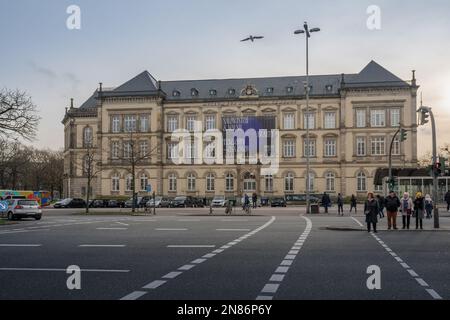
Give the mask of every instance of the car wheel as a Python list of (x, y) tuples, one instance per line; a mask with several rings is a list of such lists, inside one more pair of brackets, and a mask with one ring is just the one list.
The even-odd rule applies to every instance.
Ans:
[(14, 217), (12, 213), (13, 212), (8, 212), (7, 217), (8, 220), (11, 221), (15, 218)]
[(42, 216), (36, 216), (35, 219), (37, 221), (41, 220)]

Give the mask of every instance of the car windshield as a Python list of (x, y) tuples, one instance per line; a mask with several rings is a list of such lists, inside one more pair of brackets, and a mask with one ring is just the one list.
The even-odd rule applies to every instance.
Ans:
[(218, 201), (225, 200), (225, 197), (223, 196), (216, 196), (216, 198), (215, 196), (213, 200)]
[(70, 199), (65, 199), (61, 201), (62, 204), (66, 204), (72, 201), (72, 199), (68, 198)]
[(18, 205), (27, 206), (37, 206), (39, 205), (37, 201), (33, 200), (20, 200), (19, 202), (18, 200)]
[(186, 197), (177, 197), (173, 200), (178, 201), (182, 201), (186, 200)]

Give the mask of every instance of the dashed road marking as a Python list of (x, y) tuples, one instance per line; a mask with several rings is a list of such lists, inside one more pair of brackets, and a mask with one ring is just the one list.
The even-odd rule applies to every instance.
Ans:
[[(59, 268), (61, 269), (53, 268), (0, 268), (0, 271), (24, 271), (29, 272), (33, 271), (40, 272), (66, 272), (67, 270), (68, 269)], [(131, 271), (129, 270), (123, 270), (93, 269), (81, 269), (81, 272), (100, 273), (128, 273)]]
[(134, 291), (128, 295), (120, 299), (121, 300), (125, 300), (123, 301), (130, 300), (136, 300), (148, 293), (145, 291)]
[(188, 231), (188, 229), (186, 228), (158, 228), (154, 230), (158, 231)]
[(79, 247), (86, 248), (119, 248), (123, 248), (127, 246), (125, 245), (112, 245), (94, 244), (86, 244), (82, 245), (79, 245)]
[(0, 247), (40, 247), (43, 245), (39, 244), (0, 244)]
[(168, 245), (167, 248), (215, 248), (215, 245)]

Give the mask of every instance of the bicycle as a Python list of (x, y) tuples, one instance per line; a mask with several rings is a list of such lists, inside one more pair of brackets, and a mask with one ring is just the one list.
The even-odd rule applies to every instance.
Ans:
[(251, 213), (251, 206), (249, 204), (245, 204), (247, 205), (244, 205), (243, 210), (245, 214), (250, 215)]

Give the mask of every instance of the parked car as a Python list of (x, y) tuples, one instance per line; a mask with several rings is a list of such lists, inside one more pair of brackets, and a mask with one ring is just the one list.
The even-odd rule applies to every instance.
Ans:
[(105, 204), (104, 200), (92, 200), (91, 199), (89, 207), (90, 206), (92, 208), (104, 208), (105, 206)]
[(225, 196), (215, 196), (212, 201), (211, 205), (213, 206), (211, 207), (225, 207), (227, 202), (226, 201)]
[[(146, 206), (146, 204), (150, 199), (149, 195), (144, 197), (137, 197), (136, 199), (135, 208), (138, 208)], [(131, 198), (125, 202), (125, 207), (128, 208), (132, 208), (133, 200), (133, 198)]]
[(54, 204), (54, 208), (84, 208), (86, 207), (86, 203), (85, 200), (77, 198), (67, 198)]
[[(300, 195), (286, 195), (286, 198), (285, 198), (287, 205), (305, 205), (306, 203), (306, 195), (304, 194)], [(313, 204), (317, 204), (320, 202), (320, 198), (314, 195), (310, 195), (310, 202)]]
[(7, 216), (8, 220), (14, 220), (24, 218), (28, 218), (30, 217), (40, 221), (42, 217), (42, 212), (41, 208), (39, 204), (36, 200), (11, 199), (8, 202)]
[(172, 201), (171, 206), (172, 208), (176, 208), (183, 207), (183, 208), (190, 207), (194, 207), (196, 206), (196, 202), (193, 197), (182, 196), (178, 196)]
[(109, 200), (108, 202), (107, 200), (107, 204), (106, 207), (109, 208), (116, 208), (121, 207), (121, 203), (120, 205), (119, 201), (115, 200)]
[(155, 206), (159, 208), (164, 207), (169, 207), (170, 203), (170, 200), (167, 198), (158, 196), (156, 197), (155, 198), (155, 202), (153, 198), (150, 199), (146, 204), (147, 207), (155, 207)]
[(272, 198), (270, 202), (271, 203), (271, 207), (286, 207), (287, 205), (285, 199), (281, 197), (276, 197), (278, 198)]

